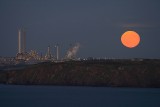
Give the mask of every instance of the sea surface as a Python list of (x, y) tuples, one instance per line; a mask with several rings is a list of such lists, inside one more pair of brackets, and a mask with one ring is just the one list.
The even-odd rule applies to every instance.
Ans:
[(160, 107), (160, 89), (158, 88), (123, 88), (97, 87), (92, 87), (72, 86), (35, 86), (15, 85), (0, 85), (0, 107)]

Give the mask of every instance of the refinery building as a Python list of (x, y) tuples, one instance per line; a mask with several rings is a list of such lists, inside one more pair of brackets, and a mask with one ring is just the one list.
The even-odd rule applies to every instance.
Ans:
[[(11, 65), (24, 64), (34, 64), (44, 62), (61, 62), (73, 60), (77, 60), (76, 55), (80, 47), (80, 44), (79, 43), (75, 43), (75, 45), (70, 47), (67, 51), (65, 55), (65, 56), (60, 58), (59, 52), (60, 48), (61, 47), (57, 44), (53, 47), (48, 46), (47, 48), (46, 46), (46, 50), (47, 50), (45, 55), (39, 54), (38, 53), (38, 52), (34, 50), (30, 50), (28, 53), (26, 50), (26, 31), (23, 29), (19, 29), (18, 32), (18, 49), (17, 49), (18, 51), (15, 57), (4, 57), (0, 56), (0, 67), (5, 66)], [(52, 54), (52, 48), (55, 53), (56, 54)]]
[(18, 32), (18, 51), (16, 55), (16, 59), (15, 57), (17, 63), (21, 62), (28, 63), (36, 63), (49, 61), (56, 62), (61, 62), (71, 60), (77, 60), (76, 57), (76, 55), (80, 47), (80, 44), (78, 43), (77, 42), (74, 46), (70, 47), (63, 58), (59, 58), (60, 54), (59, 56), (59, 46), (58, 44), (54, 46), (57, 48), (55, 49), (56, 53), (56, 55), (53, 55), (51, 52), (51, 47), (49, 46), (47, 47), (47, 51), (45, 55), (43, 56), (38, 54), (35, 50), (31, 50), (30, 52), (26, 52), (26, 33), (24, 29), (19, 29)]

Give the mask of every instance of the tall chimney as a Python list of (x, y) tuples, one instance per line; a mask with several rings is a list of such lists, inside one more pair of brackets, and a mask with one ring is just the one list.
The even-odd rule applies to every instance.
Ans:
[(50, 46), (48, 46), (48, 51), (47, 52), (49, 56), (50, 53)]
[(18, 53), (21, 53), (21, 30), (19, 28), (18, 33)]
[(59, 45), (58, 44), (54, 47), (56, 47), (56, 59), (59, 60)]
[(23, 49), (23, 53), (25, 53), (26, 47), (26, 33), (23, 29), (23, 36), (22, 34), (23, 38), (23, 43), (22, 41)]

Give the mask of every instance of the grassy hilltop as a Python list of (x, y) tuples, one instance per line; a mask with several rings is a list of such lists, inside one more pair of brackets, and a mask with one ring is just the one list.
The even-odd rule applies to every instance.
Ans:
[(120, 87), (160, 87), (160, 60), (145, 60), (141, 61), (137, 60), (133, 61), (129, 60), (89, 60), (87, 61), (73, 61), (57, 63), (50, 62), (33, 65), (29, 66), (24, 69), (5, 71), (1, 71), (0, 74), (0, 83), (13, 84), (35, 85), (33, 84), (41, 85), (67, 85), (94, 86), (99, 86)]

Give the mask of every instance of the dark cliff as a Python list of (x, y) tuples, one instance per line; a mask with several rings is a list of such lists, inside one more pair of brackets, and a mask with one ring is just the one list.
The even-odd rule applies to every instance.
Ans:
[(141, 61), (121, 60), (110, 60), (102, 61), (104, 60), (95, 61), (92, 60), (88, 61), (75, 61), (56, 63), (50, 63), (52, 62), (38, 64), (29, 66), (24, 69), (5, 71), (1, 71), (0, 74), (0, 83), (12, 84), (16, 84), (35, 85), (35, 84), (40, 85), (73, 85), (94, 86), (99, 86), (120, 87), (160, 87), (160, 60), (145, 60)]

